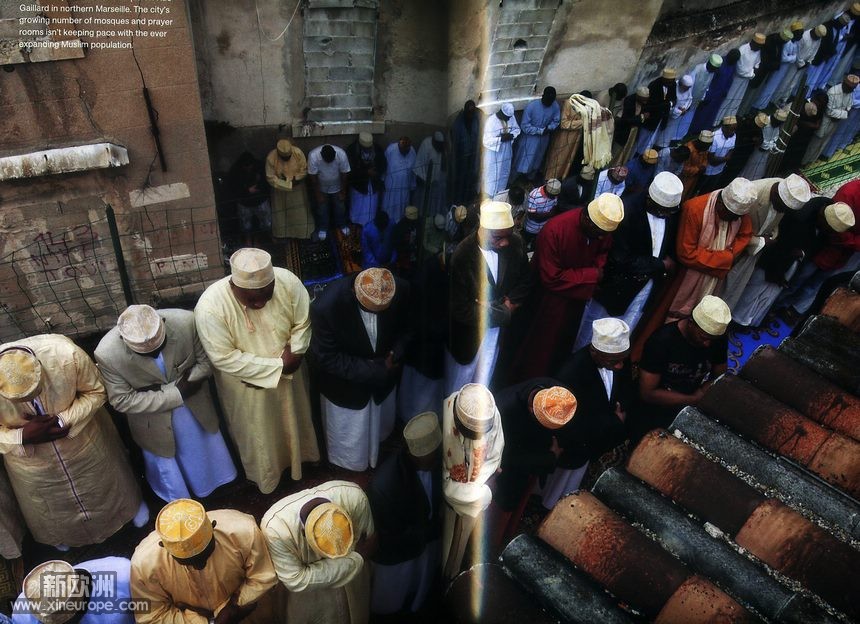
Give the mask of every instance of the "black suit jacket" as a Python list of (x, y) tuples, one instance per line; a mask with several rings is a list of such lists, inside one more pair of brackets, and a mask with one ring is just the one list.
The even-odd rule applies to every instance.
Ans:
[[(510, 324), (511, 314), (502, 302), (506, 296), (514, 303), (523, 303), (528, 296), (531, 282), (531, 272), (522, 240), (516, 233), (510, 239), (510, 244), (498, 251), (498, 282), (494, 281), (478, 243), (477, 231), (465, 238), (457, 247), (450, 261), (450, 273), (449, 306), (450, 326), (448, 348), (457, 362), (465, 364), (473, 360), (483, 339), (486, 327), (504, 327)], [(487, 301), (490, 306), (482, 306), (475, 300)], [(485, 312), (487, 316), (486, 326), (484, 322)]]
[(382, 148), (375, 143), (373, 145), (374, 156), (372, 165), (376, 172), (373, 176), (369, 176), (369, 167), (365, 165), (360, 155), (361, 147), (357, 139), (345, 149), (350, 166), (350, 172), (347, 176), (349, 185), (357, 191), (363, 194), (367, 194), (367, 187), (369, 180), (372, 184), (374, 193), (382, 189), (382, 181), (387, 169), (387, 163)]
[(360, 315), (358, 303), (352, 290), (356, 275), (350, 275), (333, 282), (311, 305), (312, 336), (310, 350), (312, 362), (318, 373), (320, 392), (336, 405), (351, 409), (362, 409), (372, 397), (379, 404), (396, 387), (397, 377), (386, 372), (385, 358), (392, 350), (396, 361), (402, 362), (411, 337), (408, 303), (409, 299), (409, 284), (397, 277), (395, 295), (390, 307), (377, 314), (377, 349), (373, 349)]
[(620, 145), (625, 145), (629, 137), (631, 129), (642, 125), (642, 120), (640, 116), (636, 114), (636, 95), (632, 94), (625, 97), (622, 104), (622, 111), (620, 117), (615, 118), (614, 142)]
[(661, 122), (665, 122), (668, 118), (670, 110), (677, 100), (676, 83), (673, 82), (670, 86), (666, 88), (666, 94), (663, 93), (663, 78), (657, 78), (648, 84), (649, 94), (649, 99), (645, 109), (650, 113), (649, 118), (643, 122), (643, 127), (649, 130), (655, 130)]
[(575, 468), (596, 459), (625, 440), (627, 436), (625, 424), (615, 415), (616, 402), (620, 403), (623, 410), (629, 412), (634, 396), (629, 361), (622, 371), (613, 373), (613, 383), (611, 399), (607, 399), (604, 385), (588, 347), (584, 347), (568, 358), (555, 377), (577, 397), (577, 411), (572, 421), (555, 432), (559, 443), (564, 450), (558, 461), (559, 466), (565, 468)]
[(415, 468), (408, 457), (405, 448), (388, 457), (376, 470), (367, 490), (376, 532), (379, 537), (379, 547), (373, 560), (382, 565), (392, 565), (413, 559), (421, 554), (426, 544), (441, 536), (443, 499), (441, 468), (433, 474), (432, 491), (432, 516), (430, 503)]
[(666, 218), (666, 227), (659, 258), (653, 257), (650, 226), (645, 207), (648, 194), (644, 192), (627, 196), (623, 199), (625, 216), (618, 228), (613, 234), (613, 240), (603, 280), (600, 284), (594, 298), (607, 309), (610, 315), (619, 316), (625, 312), (634, 298), (650, 279), (654, 279), (656, 284), (651, 293), (659, 292), (659, 287), (666, 275), (663, 259), (667, 257), (674, 258), (675, 252), (678, 219), (677, 214)]

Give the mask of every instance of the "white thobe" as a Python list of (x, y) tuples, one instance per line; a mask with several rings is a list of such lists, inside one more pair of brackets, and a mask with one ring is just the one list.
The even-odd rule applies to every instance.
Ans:
[(396, 223), (402, 219), (404, 215), (405, 207), (409, 204), (411, 191), (415, 189), (416, 184), (413, 169), (416, 158), (415, 148), (410, 147), (405, 157), (400, 151), (398, 142), (396, 142), (389, 145), (385, 151), (387, 166), (384, 183), (382, 210), (388, 214), (392, 223)]
[(512, 134), (515, 139), (522, 132), (514, 116), (504, 122), (494, 114), (486, 119), (482, 137), (483, 151), (483, 193), (491, 198), (508, 187), (508, 180), (512, 164), (512, 149), (513, 141), (502, 141), (500, 136), (506, 132)]
[(755, 69), (760, 59), (760, 51), (753, 51), (749, 42), (739, 47), (740, 56), (735, 69), (735, 75), (728, 92), (715, 118), (713, 125), (718, 125), (724, 116), (732, 116), (737, 113), (750, 82), (754, 75)]

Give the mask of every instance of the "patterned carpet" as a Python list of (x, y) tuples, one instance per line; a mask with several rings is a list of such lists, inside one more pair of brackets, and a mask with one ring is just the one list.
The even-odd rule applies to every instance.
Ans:
[(728, 335), (729, 348), (728, 353), (728, 369), (730, 373), (737, 373), (756, 348), (761, 345), (770, 345), (777, 346), (791, 333), (792, 327), (786, 324), (784, 320), (771, 313), (766, 316), (761, 327), (753, 328), (734, 327), (729, 330)]
[(821, 191), (837, 187), (860, 176), (860, 140), (835, 153), (828, 161), (817, 161), (802, 170), (802, 174)]

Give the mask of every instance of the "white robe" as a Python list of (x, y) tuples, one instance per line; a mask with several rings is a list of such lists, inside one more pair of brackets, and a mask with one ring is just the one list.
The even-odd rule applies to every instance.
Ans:
[(491, 198), (508, 187), (508, 180), (512, 163), (512, 149), (513, 141), (501, 141), (501, 135), (508, 131), (515, 139), (521, 131), (514, 115), (508, 121), (501, 121), (495, 113), (485, 120), (482, 141), (484, 147), (482, 164), (483, 188), (483, 193)]
[(415, 187), (415, 177), (413, 171), (417, 154), (412, 146), (405, 156), (400, 152), (399, 145), (396, 141), (386, 148), (385, 153), (387, 168), (384, 180), (384, 186), (382, 208), (390, 217), (391, 223), (395, 224), (403, 218), (405, 207), (409, 204), (411, 192)]

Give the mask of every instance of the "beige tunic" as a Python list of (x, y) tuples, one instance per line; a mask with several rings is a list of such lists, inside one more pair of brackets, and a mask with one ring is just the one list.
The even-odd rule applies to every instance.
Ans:
[(292, 146), (292, 157), (288, 160), (280, 159), (276, 150), (272, 150), (268, 155), (266, 161), (266, 180), (272, 188), (271, 202), (272, 214), (272, 235), (277, 238), (309, 238), (316, 226), (310, 207), (305, 181), (307, 174), (307, 162), (304, 154), (298, 147)]
[(559, 130), (555, 132), (546, 158), (545, 179), (555, 178), (561, 180), (567, 177), (573, 159), (582, 139), (583, 127), (583, 118), (573, 107), (568, 98), (563, 105)]
[(24, 522), (21, 516), (18, 505), (4, 469), (0, 462), (0, 557), (11, 560), (21, 557), (21, 545), (25, 531)]
[(289, 466), (293, 480), (301, 479), (303, 461), (315, 461), (320, 458), (312, 421), (308, 382), (305, 362), (293, 375), (282, 375), (281, 354), (288, 343), (293, 354), (305, 354), (310, 341), (309, 294), (297, 277), (286, 269), (275, 268), (276, 284), (273, 297), (261, 310), (245, 309), (232, 294), (228, 276), (206, 288), (195, 309), (198, 335), (215, 370), (216, 383), (230, 433), (238, 449), (247, 478), (255, 482), (263, 494), (270, 493), (276, 488), (285, 469)]
[(16, 403), (0, 398), (0, 451), (3, 455), (7, 472), (29, 530), (37, 541), (51, 545), (83, 546), (104, 541), (135, 516), (141, 501), (141, 494), (128, 462), (124, 447), (108, 414), (102, 407), (107, 397), (95, 365), (86, 354), (69, 339), (59, 335), (39, 335), (2, 346), (23, 345), (32, 349), (42, 364), (43, 386), (39, 398), (45, 413), (59, 416), (70, 430), (68, 436), (51, 442), (29, 445), (21, 445), (22, 427), (36, 411), (30, 403)]
[(370, 566), (366, 565), (362, 556), (355, 552), (341, 558), (331, 559), (322, 558), (311, 549), (306, 539), (299, 515), (302, 507), (313, 498), (324, 498), (342, 507), (351, 518), (356, 540), (375, 532), (368, 498), (357, 484), (344, 481), (330, 481), (317, 487), (302, 491), (280, 500), (267, 511), (261, 523), (278, 577), (289, 592), (287, 599), (287, 623), (292, 624), (365, 624), (369, 617), (370, 579)]
[(179, 564), (164, 548), (159, 546), (159, 536), (154, 530), (136, 548), (131, 561), (131, 591), (133, 600), (147, 600), (150, 604), (149, 613), (136, 613), (136, 621), (140, 624), (207, 624), (208, 618), (204, 613), (210, 612), (216, 615), (233, 596), (240, 607), (257, 602), (257, 608), (243, 622), (249, 624), (272, 624), (283, 621), (278, 614), (277, 601), (277, 579), (263, 536), (252, 516), (233, 510), (215, 510), (208, 513), (209, 518), (215, 523), (214, 534), (216, 545), (204, 568), (200, 570)]

